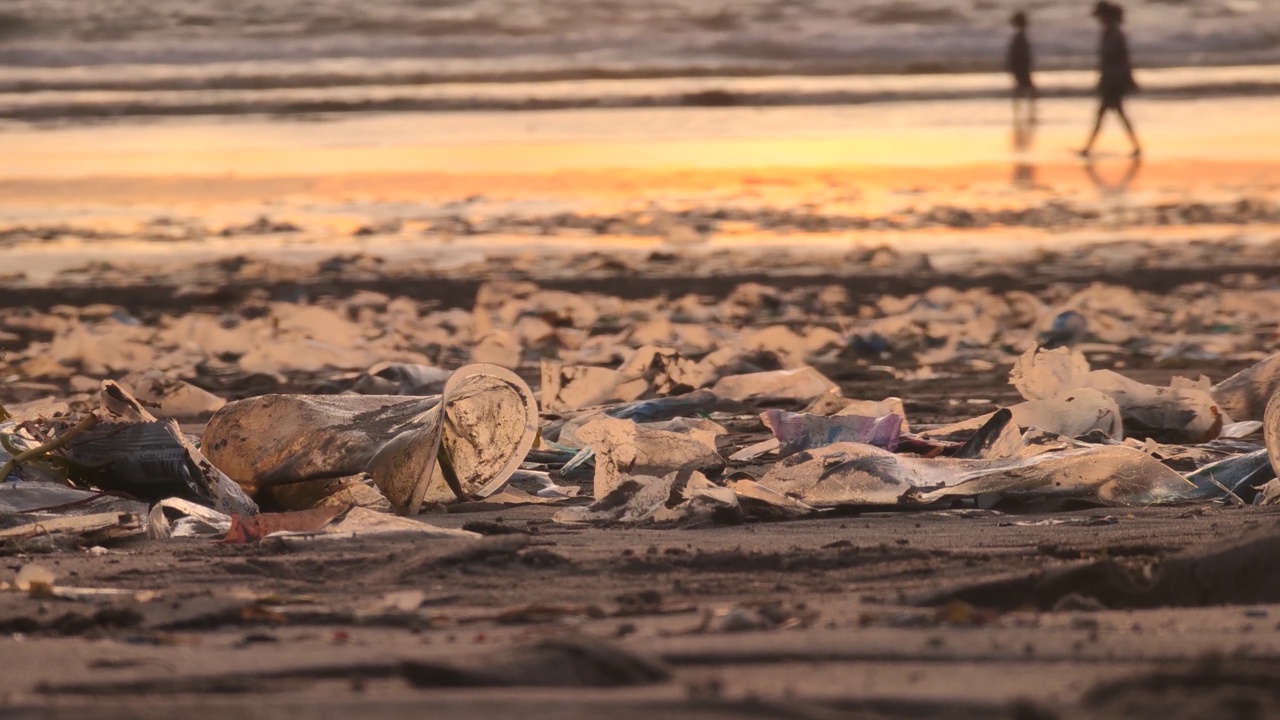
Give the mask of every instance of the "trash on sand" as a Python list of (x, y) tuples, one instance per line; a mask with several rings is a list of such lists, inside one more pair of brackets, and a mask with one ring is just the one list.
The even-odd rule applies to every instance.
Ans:
[(41, 565), (30, 563), (21, 567), (16, 574), (14, 582), (15, 588), (22, 592), (27, 592), (33, 595), (51, 595), (56, 577), (53, 572)]
[(904, 418), (896, 414), (889, 414), (878, 417), (868, 417), (844, 414), (831, 417), (775, 410), (765, 410), (760, 416), (765, 425), (771, 430), (780, 444), (779, 455), (784, 458), (800, 451), (832, 444), (838, 442), (860, 442), (891, 450), (896, 450)]
[(52, 482), (14, 480), (0, 484), (0, 515), (30, 515), (33, 520), (44, 517), (91, 514), (111, 511), (139, 514), (147, 512), (147, 504), (111, 495), (96, 491), (78, 488)]
[(668, 473), (662, 477), (634, 475), (625, 478), (605, 496), (589, 507), (576, 507), (560, 510), (553, 517), (554, 521), (566, 524), (603, 523), (636, 524), (641, 523), (695, 525), (707, 523), (728, 524), (741, 524), (745, 519), (734, 490), (713, 483), (700, 473), (689, 468)]
[(175, 420), (158, 420), (133, 397), (113, 381), (105, 381), (101, 390), (101, 407), (97, 412), (98, 421), (68, 442), (65, 450), (72, 480), (78, 484), (127, 493), (142, 500), (156, 500), (175, 496), (210, 503), (216, 509), (228, 514), (254, 514), (258, 509), (240, 487), (210, 462), (183, 433)]
[(392, 512), (391, 504), (366, 473), (355, 476), (267, 487), (257, 494), (264, 507), (277, 512), (309, 509), (322, 506), (363, 507), (386, 512)]
[(454, 372), (439, 397), (270, 395), (230, 403), (210, 420), (202, 440), (211, 461), (252, 494), (271, 486), (345, 477), (367, 472), (398, 513), (415, 515), (424, 503), (441, 503), (484, 496), (500, 490), (531, 448), (538, 428), (537, 408), (527, 384), (509, 370), (491, 365), (468, 365)]
[(763, 485), (748, 477), (736, 478), (730, 477), (725, 485), (733, 491), (745, 513), (753, 517), (796, 517), (812, 514), (818, 511), (816, 508)]
[(137, 514), (117, 512), (106, 512), (86, 515), (70, 515), (62, 517), (53, 517), (0, 530), (0, 542), (26, 540), (45, 535), (71, 535), (82, 539), (88, 544), (97, 544), (142, 533), (144, 525)]
[(676, 350), (651, 346), (640, 347), (616, 369), (592, 366), (574, 366), (558, 361), (544, 359), (541, 364), (542, 402), (544, 411), (557, 412), (656, 397), (663, 397), (688, 393), (714, 380), (695, 363), (682, 357)]
[(1262, 420), (1270, 400), (1280, 389), (1280, 353), (1276, 353), (1222, 381), (1210, 389), (1211, 396), (1228, 416), (1237, 421), (1250, 420)]
[(241, 544), (257, 542), (274, 533), (281, 532), (317, 532), (326, 526), (349, 509), (344, 507), (321, 507), (284, 513), (262, 513), (252, 516), (233, 516), (231, 525), (222, 541), (228, 544)]
[(452, 373), (444, 369), (422, 364), (389, 362), (380, 362), (371, 367), (356, 379), (352, 389), (356, 393), (367, 395), (399, 395), (403, 396), (420, 395), (440, 392)]
[(357, 537), (397, 535), (427, 537), (478, 538), (478, 533), (438, 527), (418, 520), (400, 517), (368, 508), (324, 506), (307, 510), (282, 513), (264, 513), (253, 516), (228, 516), (208, 508), (176, 499), (168, 499), (155, 504), (148, 517), (147, 533), (153, 540), (173, 537), (220, 539), (227, 544), (258, 543), (268, 539), (281, 541), (291, 546), (324, 541), (350, 540)]
[(687, 632), (691, 634), (716, 633), (728, 633), (767, 630), (780, 630), (811, 627), (820, 617), (820, 613), (801, 604), (793, 605), (778, 601), (757, 605), (742, 605), (709, 609), (704, 611), (699, 625)]
[(577, 438), (592, 447), (596, 461), (593, 496), (598, 500), (602, 500), (616, 489), (629, 475), (662, 476), (677, 470), (694, 470), (719, 472), (726, 464), (716, 451), (713, 435), (684, 434), (647, 428), (629, 420), (601, 417), (577, 429)]
[(225, 400), (185, 381), (165, 374), (153, 368), (143, 372), (131, 373), (120, 380), (120, 385), (142, 402), (155, 409), (154, 414), (161, 418), (190, 418), (210, 415), (226, 404)]
[(58, 598), (72, 600), (100, 600), (105, 598), (125, 596), (130, 597), (136, 602), (149, 602), (160, 596), (155, 591), (107, 588), (90, 588), (63, 586), (56, 583), (57, 577), (54, 572), (39, 564), (29, 563), (20, 568), (14, 578), (13, 586), (17, 591), (26, 593), (36, 598)]
[(987, 421), (961, 446), (952, 453), (950, 457), (965, 459), (998, 459), (1016, 457), (1023, 453), (1023, 435), (1014, 419), (1013, 412), (1007, 408), (1002, 408), (991, 415)]
[(826, 394), (838, 391), (840, 387), (812, 367), (806, 366), (794, 369), (770, 371), (722, 377), (710, 388), (713, 393), (722, 398), (744, 402), (792, 401), (803, 403), (809, 403)]
[[(1025, 401), (1009, 407), (1013, 423), (1022, 428), (1032, 428), (1064, 437), (1079, 437), (1098, 431), (1113, 439), (1122, 439), (1124, 435), (1121, 411), (1115, 401), (1103, 392), (1090, 388), (1078, 388), (1049, 399)], [(994, 413), (921, 432), (921, 437), (962, 441), (993, 418)]]
[(1031, 349), (1021, 356), (1010, 373), (1010, 381), (1027, 400), (1048, 400), (1082, 388), (1091, 388), (1110, 396), (1119, 407), (1127, 434), (1175, 442), (1206, 442), (1218, 436), (1224, 422), (1223, 412), (1214, 401), (1207, 389), (1177, 378), (1169, 387), (1157, 387), (1140, 383), (1109, 370), (1090, 370), (1087, 360), (1077, 351), (1060, 348), (1055, 350)]
[[(687, 427), (677, 428), (673, 425), (661, 424), (679, 420), (681, 424), (695, 421), (689, 416), (702, 415), (721, 403), (721, 399), (709, 391), (699, 390), (687, 394), (595, 408), (587, 408), (568, 418), (551, 422), (542, 429), (543, 438), (569, 450), (580, 450), (588, 446), (577, 434), (578, 429), (600, 418), (613, 418), (633, 421), (651, 429), (687, 432)], [(577, 463), (587, 460), (590, 456), (577, 457)]]
[[(1264, 410), (1264, 439), (1265, 445), (1273, 471), (1280, 477), (1280, 392), (1276, 392), (1270, 399)], [(1280, 479), (1273, 479), (1264, 485), (1261, 489), (1257, 500), (1258, 504), (1267, 505), (1275, 504), (1280, 501)]]
[(865, 444), (838, 443), (827, 447), (803, 452), (780, 461), (760, 480), (760, 484), (815, 507), (860, 506), (922, 506), (949, 499), (972, 499), (985, 508), (1001, 500), (1059, 501), (1071, 498), (1090, 499), (1103, 504), (1143, 505), (1184, 500), (1196, 487), (1144, 452), (1125, 447), (1094, 447), (1022, 458), (987, 460), (928, 458), (894, 454)]
[(781, 442), (775, 437), (758, 442), (743, 448), (737, 452), (732, 454), (728, 459), (732, 462), (750, 462), (766, 454), (778, 452), (781, 446)]
[(1263, 425), (1262, 421), (1252, 420), (1229, 423), (1223, 427), (1219, 437), (1226, 439), (1240, 439), (1252, 435), (1262, 429)]
[[(13, 543), (16, 548), (29, 552), (50, 551), (61, 548), (105, 543), (139, 534), (143, 530), (139, 520), (148, 510), (144, 503), (50, 482), (11, 481), (0, 483), (0, 516), (7, 527), (0, 531), (0, 542)], [(44, 539), (33, 545), (32, 539)]]
[(214, 510), (179, 498), (167, 498), (153, 505), (147, 516), (147, 534), (151, 539), (218, 537), (226, 536), (232, 525), (232, 517)]
[(1252, 503), (1258, 495), (1258, 489), (1268, 482), (1276, 479), (1276, 470), (1272, 467), (1268, 450), (1264, 448), (1247, 454), (1232, 456), (1205, 466), (1187, 475), (1186, 479), (1195, 485), (1198, 492), (1194, 494), (1197, 499), (1215, 499), (1233, 495), (1245, 503)]

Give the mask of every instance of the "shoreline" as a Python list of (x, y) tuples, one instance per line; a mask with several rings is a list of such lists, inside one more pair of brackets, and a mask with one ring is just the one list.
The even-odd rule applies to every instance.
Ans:
[[(298, 78), (279, 83), (261, 78), (231, 78), (230, 82), (178, 76), (140, 80), (71, 73), (65, 81), (24, 79), (21, 73), (0, 74), (0, 122), (15, 128), (65, 126), (183, 118), (263, 116), (281, 119), (385, 113), (541, 112), (570, 110), (836, 106), (1006, 99), (1010, 82), (1005, 72), (971, 72), (895, 74), (836, 74), (775, 72), (750, 75), (659, 74), (649, 77), (551, 79), (484, 81), (431, 80), (420, 77), (380, 77), (344, 82)], [(1173, 100), (1181, 99), (1271, 97), (1280, 94), (1279, 65), (1145, 67), (1138, 72), (1142, 98)], [(1085, 98), (1094, 95), (1096, 72), (1081, 70), (1041, 70), (1036, 76), (1043, 99)]]

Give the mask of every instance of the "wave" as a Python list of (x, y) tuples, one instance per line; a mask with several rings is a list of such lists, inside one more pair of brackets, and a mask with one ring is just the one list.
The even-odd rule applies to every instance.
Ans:
[[(23, 121), (71, 121), (129, 117), (251, 114), (290, 115), (362, 112), (406, 112), (503, 111), (607, 108), (841, 105), (866, 103), (997, 98), (1008, 94), (1009, 80), (999, 72), (933, 75), (779, 76), (753, 77), (685, 77), (653, 79), (478, 83), (387, 84), (251, 89), (40, 90), (0, 92), (0, 119)], [(1142, 71), (1138, 77), (1146, 97), (1205, 97), (1231, 95), (1272, 95), (1280, 93), (1280, 78), (1271, 65), (1215, 68), (1173, 68)], [(1086, 71), (1040, 72), (1037, 81), (1045, 97), (1083, 97), (1092, 93), (1096, 75)]]

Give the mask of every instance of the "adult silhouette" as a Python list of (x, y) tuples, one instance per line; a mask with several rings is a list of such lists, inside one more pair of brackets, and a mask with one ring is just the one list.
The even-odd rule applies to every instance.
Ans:
[(1132, 145), (1132, 157), (1140, 157), (1142, 150), (1132, 124), (1124, 110), (1124, 98), (1137, 90), (1137, 85), (1133, 77), (1127, 39), (1121, 27), (1124, 19), (1124, 10), (1118, 5), (1102, 0), (1096, 4), (1092, 14), (1101, 24), (1103, 28), (1099, 49), (1099, 66), (1100, 76), (1097, 88), (1100, 102), (1093, 129), (1085, 146), (1079, 153), (1088, 158), (1099, 133), (1104, 117), (1108, 110), (1114, 111), (1120, 119)]
[(1014, 79), (1014, 86), (1012, 94), (1015, 123), (1019, 122), (1021, 118), (1020, 108), (1025, 103), (1028, 108), (1028, 120), (1035, 123), (1036, 115), (1036, 101), (1038, 93), (1032, 78), (1033, 61), (1031, 48), (1027, 33), (1028, 20), (1025, 12), (1017, 12), (1010, 18), (1010, 24), (1016, 29), (1007, 49), (1005, 66)]

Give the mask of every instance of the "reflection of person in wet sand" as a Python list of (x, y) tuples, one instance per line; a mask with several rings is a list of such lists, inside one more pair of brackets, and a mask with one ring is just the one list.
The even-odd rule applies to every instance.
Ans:
[(1109, 110), (1114, 110), (1124, 126), (1132, 145), (1132, 154), (1135, 158), (1141, 155), (1141, 148), (1132, 125), (1124, 110), (1123, 98), (1137, 90), (1137, 85), (1133, 78), (1127, 40), (1121, 28), (1124, 12), (1122, 8), (1105, 0), (1100, 0), (1095, 6), (1093, 14), (1103, 26), (1099, 55), (1100, 78), (1098, 88), (1100, 103), (1092, 132), (1080, 155), (1088, 157), (1100, 130), (1105, 113)]
[(1030, 122), (1035, 122), (1037, 91), (1031, 76), (1032, 66), (1032, 54), (1026, 31), (1028, 22), (1025, 13), (1017, 12), (1010, 18), (1010, 23), (1016, 30), (1010, 42), (1006, 57), (1006, 68), (1014, 78), (1013, 100), (1015, 123), (1019, 122), (1021, 104), (1026, 103), (1029, 109), (1028, 117)]
[(1088, 176), (1102, 196), (1117, 196), (1124, 195), (1137, 175), (1141, 165), (1140, 155), (1133, 155), (1125, 172), (1116, 182), (1108, 182), (1100, 175), (1092, 159), (1084, 165)]
[(1035, 168), (1029, 157), (1032, 151), (1036, 126), (1033, 120), (1022, 120), (1015, 114), (1013, 133), (1013, 144), (1016, 155), (1012, 183), (1015, 187), (1027, 189), (1035, 187)]

